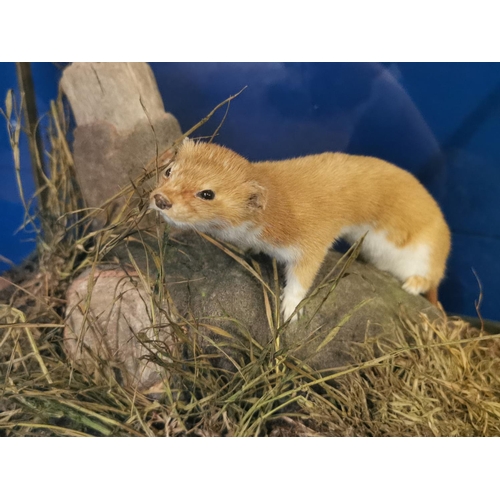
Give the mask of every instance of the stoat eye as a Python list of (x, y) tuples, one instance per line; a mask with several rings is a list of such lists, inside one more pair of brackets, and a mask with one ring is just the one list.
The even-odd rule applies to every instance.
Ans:
[(173, 167), (168, 167), (164, 172), (164, 177), (166, 178), (170, 177), (171, 172), (172, 168)]
[(211, 200), (215, 198), (215, 193), (211, 190), (204, 190), (199, 192), (195, 195), (198, 197), (205, 200)]

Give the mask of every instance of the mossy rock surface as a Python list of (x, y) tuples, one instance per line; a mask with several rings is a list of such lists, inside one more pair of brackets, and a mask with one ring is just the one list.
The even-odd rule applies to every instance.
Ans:
[[(336, 251), (329, 252), (314, 285), (309, 298), (305, 303), (302, 316), (297, 322), (276, 328), (276, 306), (273, 294), (265, 290), (262, 282), (239, 262), (211, 242), (192, 232), (184, 232), (169, 240), (165, 248), (165, 284), (178, 314), (219, 345), (215, 348), (205, 341), (206, 348), (212, 352), (225, 352), (239, 364), (246, 362), (230, 344), (250, 345), (249, 336), (262, 346), (283, 349), (317, 370), (329, 369), (352, 363), (352, 348), (369, 337), (394, 334), (401, 324), (401, 315), (416, 321), (421, 320), (420, 314), (425, 313), (432, 321), (441, 313), (423, 297), (410, 295), (402, 289), (399, 282), (391, 276), (358, 259), (351, 262), (338, 279), (347, 257)], [(129, 256), (144, 273), (149, 268), (153, 280), (152, 261), (145, 251), (142, 243), (134, 242), (115, 250), (114, 255), (123, 264), (132, 264)], [(244, 259), (250, 267), (255, 260), (263, 280), (273, 292), (277, 288), (271, 260), (265, 254)], [(284, 283), (279, 265), (279, 285)], [(233, 342), (223, 335), (224, 331), (237, 341)], [(268, 313), (266, 313), (265, 292), (268, 296)], [(227, 358), (225, 364), (229, 369), (233, 363)], [(275, 341), (277, 330), (280, 338), (278, 346)], [(146, 241), (153, 249), (157, 242)]]

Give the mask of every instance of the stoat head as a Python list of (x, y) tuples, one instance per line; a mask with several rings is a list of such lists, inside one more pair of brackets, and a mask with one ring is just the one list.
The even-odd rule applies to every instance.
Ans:
[(266, 204), (266, 191), (259, 182), (252, 177), (252, 165), (245, 158), (222, 146), (185, 139), (178, 147), (162, 156), (161, 172), (159, 184), (150, 194), (150, 208), (159, 211), (170, 224), (180, 227), (193, 227), (202, 231), (211, 227), (225, 228), (237, 226), (247, 221), (258, 222)]

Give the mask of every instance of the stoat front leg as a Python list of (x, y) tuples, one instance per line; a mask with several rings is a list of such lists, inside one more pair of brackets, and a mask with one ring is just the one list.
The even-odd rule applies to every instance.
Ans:
[[(326, 246), (322, 252), (310, 253), (306, 254), (299, 260), (286, 263), (286, 285), (282, 296), (281, 311), (285, 321), (290, 318), (299, 304), (305, 297), (308, 291), (312, 285), (315, 277), (320, 268), (328, 249)], [(298, 316), (303, 311), (299, 310), (290, 321), (296, 321)]]

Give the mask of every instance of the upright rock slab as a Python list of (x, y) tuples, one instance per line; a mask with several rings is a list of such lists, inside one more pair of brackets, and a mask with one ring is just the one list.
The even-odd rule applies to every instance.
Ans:
[[(90, 208), (98, 208), (141, 174), (148, 162), (171, 145), (182, 133), (176, 118), (166, 112), (151, 69), (146, 63), (75, 63), (64, 70), (61, 85), (71, 105), (77, 125), (73, 149), (76, 174), (86, 205)], [(112, 216), (124, 203), (126, 199), (118, 199), (109, 206), (107, 216)], [(105, 220), (106, 214), (99, 216), (100, 225)]]

